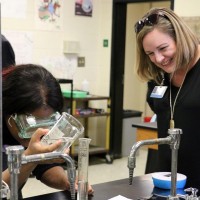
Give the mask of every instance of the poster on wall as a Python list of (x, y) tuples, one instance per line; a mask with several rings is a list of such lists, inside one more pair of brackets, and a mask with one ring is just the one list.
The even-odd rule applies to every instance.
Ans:
[(33, 36), (32, 32), (24, 31), (3, 31), (2, 34), (8, 39), (12, 46), (15, 53), (15, 58), (16, 64), (30, 63), (33, 62)]
[(93, 8), (93, 4), (92, 0), (75, 0), (75, 15), (86, 16), (87, 16), (91, 17), (92, 15)]
[(41, 30), (61, 30), (62, 28), (63, 17), (62, 12), (63, 0), (39, 0), (35, 1), (35, 17), (36, 27)]
[(74, 79), (75, 73), (76, 75), (77, 65), (77, 55), (69, 54), (71, 55), (64, 56), (66, 55), (60, 56), (46, 56), (41, 58), (40, 63), (43, 66), (49, 70), (56, 78), (69, 79)]
[(194, 16), (192, 17), (182, 17), (182, 18), (187, 24), (194, 32), (199, 38), (200, 40), (200, 17), (198, 16)]

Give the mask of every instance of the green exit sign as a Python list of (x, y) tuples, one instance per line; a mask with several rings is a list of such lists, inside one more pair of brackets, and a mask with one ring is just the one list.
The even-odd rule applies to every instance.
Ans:
[(103, 42), (103, 47), (108, 47), (108, 39), (104, 39)]

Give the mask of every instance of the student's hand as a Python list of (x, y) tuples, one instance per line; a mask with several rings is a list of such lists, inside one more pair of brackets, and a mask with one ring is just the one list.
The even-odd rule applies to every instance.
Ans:
[(70, 148), (66, 148), (68, 149), (65, 149), (64, 154), (69, 154), (70, 152)]
[(42, 137), (43, 136), (48, 133), (48, 131), (50, 130), (46, 129), (39, 128), (39, 130), (38, 128), (34, 134), (33, 134), (29, 143), (28, 147), (25, 152), (25, 155), (30, 155), (44, 153), (51, 152), (55, 150), (61, 145), (61, 141), (59, 140), (54, 143), (50, 145), (43, 145), (40, 141)]
[[(94, 190), (90, 184), (88, 182), (88, 195), (93, 195), (94, 191)], [(75, 190), (78, 191), (78, 177), (76, 177), (75, 186)]]
[[(32, 136), (27, 149), (24, 151), (24, 155), (29, 155), (40, 154), (52, 152), (58, 148), (61, 145), (62, 141), (60, 140), (54, 141), (56, 142), (50, 145), (45, 145), (41, 143), (41, 139), (44, 135), (48, 133), (49, 130), (48, 129), (44, 129), (40, 128), (36, 130), (36, 131)], [(54, 158), (56, 159), (46, 160), (37, 161), (37, 164), (43, 164), (60, 163), (64, 163), (65, 161), (61, 158)], [(67, 149), (66, 152), (69, 152), (69, 149)]]
[(90, 184), (88, 182), (88, 193), (89, 195), (93, 195), (94, 191), (94, 190)]

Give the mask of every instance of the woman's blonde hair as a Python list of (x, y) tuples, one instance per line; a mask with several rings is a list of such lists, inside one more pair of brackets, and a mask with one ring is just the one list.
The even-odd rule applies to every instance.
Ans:
[(143, 18), (143, 19), (147, 17), (152, 14), (157, 13), (165, 16), (164, 17), (160, 16), (157, 23), (151, 26), (145, 26), (136, 34), (137, 50), (137, 72), (140, 78), (147, 81), (154, 80), (159, 84), (161, 80), (162, 69), (159, 68), (153, 63), (151, 61), (144, 51), (143, 46), (143, 39), (147, 34), (155, 29), (155, 28), (162, 32), (170, 35), (175, 41), (177, 50), (175, 55), (176, 69), (183, 68), (187, 67), (190, 63), (194, 59), (196, 55), (199, 42), (198, 38), (180, 17), (176, 15), (173, 11), (167, 8), (152, 8)]

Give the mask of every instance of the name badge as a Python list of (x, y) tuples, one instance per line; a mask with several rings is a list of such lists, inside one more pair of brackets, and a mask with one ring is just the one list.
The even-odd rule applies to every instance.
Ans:
[(164, 95), (167, 89), (167, 86), (155, 86), (150, 96), (150, 97), (155, 98), (162, 98)]

